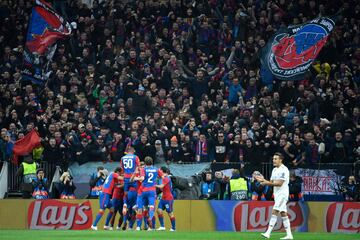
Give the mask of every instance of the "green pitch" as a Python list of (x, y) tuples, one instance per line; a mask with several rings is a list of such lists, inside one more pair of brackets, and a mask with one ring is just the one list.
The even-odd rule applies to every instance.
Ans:
[[(64, 231), (58, 230), (54, 231), (24, 230), (0, 230), (0, 239), (5, 240), (81, 240), (85, 240), (90, 239), (99, 240), (124, 239), (128, 240), (135, 239), (174, 239), (189, 240), (193, 239), (216, 240), (238, 240), (242, 239), (255, 240), (259, 240), (263, 239), (259, 233), (245, 233), (223, 232), (148, 232), (144, 231), (138, 232), (106, 231)], [(297, 240), (351, 240), (360, 239), (360, 234), (337, 234), (315, 233), (294, 233), (294, 239)], [(284, 233), (273, 233), (270, 239), (278, 239), (286, 234)]]

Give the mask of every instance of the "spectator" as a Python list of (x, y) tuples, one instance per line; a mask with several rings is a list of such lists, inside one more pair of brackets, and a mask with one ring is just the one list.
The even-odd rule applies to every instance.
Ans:
[(335, 141), (333, 142), (329, 151), (329, 154), (331, 162), (336, 162), (340, 163), (347, 162), (347, 150), (345, 145), (343, 141), (342, 133), (340, 132), (336, 132), (335, 135)]
[(320, 145), (315, 142), (315, 139), (311, 139), (308, 145), (305, 150), (306, 162), (310, 164), (315, 164), (319, 163), (320, 159), (319, 146)]
[(215, 140), (215, 157), (213, 161), (214, 162), (218, 162), (222, 163), (225, 162), (229, 162), (228, 155), (229, 150), (229, 146), (225, 139), (224, 133), (220, 132), (219, 132), (217, 136), (217, 140)]
[(217, 199), (219, 194), (220, 188), (219, 183), (216, 181), (214, 179), (211, 172), (206, 172), (203, 177), (203, 181), (200, 184), (200, 190), (201, 192), (200, 199), (208, 200)]
[(247, 180), (244, 176), (244, 174), (241, 174), (239, 170), (237, 169), (233, 169), (231, 178), (230, 179), (228, 184), (227, 185), (227, 192), (230, 200), (247, 200), (248, 198), (248, 184)]
[(205, 134), (200, 134), (200, 136), (198, 140), (195, 140), (195, 146), (196, 162), (208, 162), (209, 158), (208, 151), (208, 142), (206, 139)]
[(125, 144), (123, 139), (123, 135), (121, 133), (115, 132), (114, 135), (110, 150), (110, 158), (113, 162), (114, 161), (120, 162), (121, 157), (124, 155), (125, 148)]
[(91, 161), (93, 155), (92, 155), (94, 148), (91, 142), (90, 143), (88, 138), (84, 138), (81, 140), (81, 144), (80, 146), (77, 150), (76, 155), (76, 160), (79, 164), (80, 165), (85, 163)]
[(96, 161), (97, 162), (101, 161), (106, 162), (109, 160), (108, 157), (108, 151), (107, 147), (104, 142), (104, 137), (101, 135), (99, 135), (93, 145), (89, 145), (93, 148), (91, 148), (92, 151), (90, 156), (92, 161)]
[[(359, 156), (356, 138), (359, 133), (359, 60), (358, 42), (359, 28), (353, 28), (359, 3), (340, 13), (336, 34), (331, 35), (318, 57), (318, 61), (306, 78), (299, 81), (275, 81), (271, 78), (269, 84), (257, 59), (261, 51), (276, 30), (283, 26), (303, 23), (317, 16), (332, 16), (344, 5), (340, 1), (337, 9), (331, 4), (324, 4), (307, 12), (303, 4), (275, 4), (252, 1), (213, 1), (209, 4), (191, 4), (181, 0), (181, 6), (171, 5), (165, 7), (157, 1), (146, 1), (146, 8), (138, 8), (140, 0), (131, 3), (116, 1), (112, 4), (79, 5), (74, 1), (64, 1), (63, 10), (77, 22), (78, 28), (72, 35), (72, 40), (60, 40), (50, 67), (50, 77), (45, 87), (22, 81), (19, 63), (23, 62), (25, 39), (22, 34), (30, 17), (31, 4), (26, 4), (21, 12), (6, 1), (1, 5), (7, 11), (0, 37), (0, 50), (3, 54), (0, 60), (0, 121), (1, 128), (0, 155), (2, 160), (8, 161), (11, 156), (11, 145), (33, 127), (37, 127), (43, 139), (56, 138), (56, 144), (64, 153), (64, 170), (68, 162), (82, 164), (94, 160), (93, 153), (97, 151), (97, 136), (102, 135), (107, 154), (115, 161), (121, 157), (129, 146), (135, 146), (141, 141), (140, 136), (146, 134), (149, 145), (154, 145), (155, 140), (160, 140), (166, 157), (171, 137), (175, 135), (184, 154), (183, 162), (209, 162), (217, 158), (214, 138), (219, 132), (224, 132), (224, 141), (229, 143), (228, 158), (230, 162), (267, 163), (272, 152), (279, 148), (285, 152), (286, 160), (294, 169), (310, 161), (315, 162), (316, 156), (309, 160), (308, 147), (310, 140), (302, 140), (308, 131), (314, 131), (315, 143), (324, 143), (325, 153), (321, 161), (355, 162)], [(140, 115), (143, 123), (135, 129), (132, 122)], [(121, 133), (122, 138), (113, 141), (114, 132)], [(240, 132), (241, 126), (247, 128), (247, 138)], [(16, 23), (17, 31), (13, 31), (9, 22)], [(136, 11), (136, 17), (125, 12)], [(184, 17), (179, 9), (186, 9)], [(251, 14), (245, 14), (246, 9), (251, 9)], [(85, 20), (92, 15), (91, 21)]]
[(352, 176), (349, 176), (347, 184), (346, 182), (342, 188), (342, 190), (343, 194), (346, 201), (360, 201), (360, 187), (359, 183), (357, 183), (355, 176), (351, 175)]
[(155, 153), (155, 164), (165, 164), (167, 161), (167, 155), (165, 150), (163, 149), (161, 140), (156, 140), (155, 143), (154, 151)]
[(147, 113), (151, 113), (152, 106), (149, 98), (145, 95), (144, 94), (145, 89), (141, 84), (137, 90), (137, 96), (134, 97), (133, 104), (133, 116), (139, 116), (144, 117)]
[(175, 163), (181, 163), (184, 155), (181, 146), (179, 146), (178, 141), (176, 136), (173, 136), (170, 140), (170, 148), (168, 152), (168, 161)]
[(49, 165), (49, 177), (52, 178), (55, 172), (56, 168), (56, 166), (60, 166), (63, 170), (66, 165), (64, 162), (64, 155), (62, 149), (66, 148), (65, 147), (62, 143), (57, 145), (56, 142), (55, 138), (50, 138), (48, 142), (43, 143), (44, 148), (42, 160), (48, 163)]
[(44, 170), (40, 168), (36, 170), (36, 177), (32, 182), (33, 188), (32, 197), (35, 199), (48, 199), (49, 197), (49, 184), (47, 178), (44, 177)]
[(303, 143), (302, 143), (299, 135), (295, 135), (294, 137), (293, 144), (290, 146), (289, 151), (289, 155), (291, 159), (291, 161), (292, 167), (296, 167), (301, 164), (305, 161), (305, 147)]
[(140, 161), (144, 161), (145, 157), (153, 155), (152, 150), (151, 144), (148, 142), (148, 138), (144, 133), (140, 138), (140, 142), (139, 142), (134, 146), (136, 153), (140, 160)]
[(302, 182), (303, 182), (301, 177), (297, 176), (296, 175), (294, 171), (293, 170), (290, 174), (289, 191), (289, 200), (292, 201), (298, 201), (303, 199), (302, 194)]

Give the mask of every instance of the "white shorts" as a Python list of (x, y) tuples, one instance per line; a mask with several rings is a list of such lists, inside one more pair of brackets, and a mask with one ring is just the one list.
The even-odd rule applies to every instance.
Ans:
[(287, 212), (287, 207), (288, 197), (282, 196), (275, 197), (277, 196), (274, 197), (275, 203), (273, 209), (278, 211), (281, 212)]

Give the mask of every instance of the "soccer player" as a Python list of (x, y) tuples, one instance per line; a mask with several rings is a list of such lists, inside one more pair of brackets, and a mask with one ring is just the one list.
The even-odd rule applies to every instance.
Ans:
[(120, 216), (116, 229), (119, 230), (121, 229), (121, 226), (123, 222), (123, 217), (122, 210), (123, 204), (124, 192), (123, 188), (124, 186), (123, 181), (124, 180), (120, 181), (115, 185), (113, 193), (111, 202), (112, 206), (114, 209), (114, 213), (111, 217), (110, 212), (108, 215), (106, 221), (105, 226), (108, 226), (110, 220), (110, 225), (109, 230), (112, 230), (113, 228), (117, 212), (119, 212)]
[[(121, 158), (121, 167), (123, 168), (124, 172), (124, 197), (123, 212), (123, 216), (125, 217), (124, 221), (126, 225), (127, 218), (130, 217), (130, 213), (132, 208), (136, 203), (136, 199), (137, 197), (136, 192), (137, 186), (136, 182), (129, 181), (135, 174), (140, 165), (140, 161), (139, 157), (134, 154), (135, 153), (135, 149), (131, 146), (129, 146), (127, 150), (127, 154)], [(130, 194), (130, 196), (127, 195)]]
[(139, 231), (141, 228), (142, 220), (143, 216), (142, 212), (143, 210), (144, 202), (148, 202), (149, 212), (149, 220), (148, 224), (149, 226), (148, 230), (152, 230), (152, 224), (151, 220), (153, 219), (154, 215), (154, 209), (156, 194), (156, 180), (158, 177), (162, 178), (163, 174), (160, 169), (153, 166), (153, 159), (147, 155), (145, 158), (145, 166), (140, 172), (140, 177), (134, 177), (133, 180), (142, 182), (141, 189), (141, 194), (137, 199), (137, 217), (136, 215), (137, 222), (137, 226), (136, 230)]
[(172, 183), (170, 177), (169, 178), (170, 171), (168, 168), (164, 167), (160, 168), (164, 174), (164, 177), (160, 185), (156, 185), (156, 187), (162, 190), (162, 197), (160, 201), (159, 202), (157, 211), (160, 224), (160, 227), (156, 230), (161, 231), (162, 231), (166, 230), (164, 225), (163, 210), (166, 209), (166, 213), (167, 212), (171, 222), (172, 227), (171, 227), (170, 231), (175, 231), (176, 227), (175, 221), (175, 217), (173, 211), (173, 204), (174, 200), (172, 192)]
[(136, 172), (132, 175), (132, 179), (129, 180), (129, 184), (132, 184), (129, 188), (126, 196), (124, 196), (123, 214), (124, 218), (124, 225), (123, 230), (127, 229), (126, 228), (127, 221), (129, 221), (129, 228), (126, 230), (131, 230), (132, 228), (132, 217), (136, 215), (136, 213), (134, 209), (137, 208), (136, 204), (138, 195), (141, 195), (141, 183), (140, 181), (134, 182), (134, 177), (140, 177), (140, 172), (144, 165), (140, 165), (135, 171)]
[(273, 157), (273, 162), (274, 168), (271, 175), (270, 181), (264, 179), (264, 177), (259, 175), (255, 176), (256, 180), (260, 182), (260, 184), (274, 187), (274, 199), (275, 203), (272, 212), (272, 214), (267, 231), (261, 235), (266, 238), (270, 238), (271, 231), (272, 231), (277, 221), (277, 216), (280, 214), (282, 218), (283, 224), (286, 231), (287, 235), (280, 239), (293, 239), (291, 231), (290, 222), (287, 213), (287, 202), (289, 198), (289, 186), (288, 188), (289, 180), (289, 171), (287, 167), (283, 164), (284, 156), (280, 153), (275, 153)]
[[(100, 208), (98, 213), (90, 229), (97, 230), (97, 225), (103, 215), (106, 208), (108, 208), (110, 212), (109, 211), (110, 219), (111, 219), (114, 209), (112, 206), (111, 202), (112, 194), (114, 187), (118, 182), (124, 179), (123, 176), (120, 175), (122, 171), (121, 167), (117, 167), (113, 173), (109, 174), (109, 175), (104, 182), (102, 191), (100, 194), (99, 200), (100, 204)], [(104, 229), (108, 229), (108, 228), (105, 224)]]
[(129, 190), (130, 187), (132, 187), (136, 188), (136, 183), (134, 182), (130, 182), (130, 180), (134, 175), (136, 171), (137, 168), (139, 167), (140, 163), (139, 157), (134, 154), (135, 153), (135, 149), (133, 147), (129, 147), (128, 150), (128, 154), (127, 154), (121, 158), (121, 166), (124, 171), (124, 188), (125, 196)]

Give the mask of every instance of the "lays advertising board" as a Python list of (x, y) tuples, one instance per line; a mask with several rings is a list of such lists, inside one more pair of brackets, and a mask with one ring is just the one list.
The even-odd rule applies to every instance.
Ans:
[[(270, 220), (273, 202), (255, 201), (225, 201), (179, 200), (175, 202), (174, 208), (177, 221), (177, 230), (182, 231), (251, 231), (261, 232), (265, 230)], [(98, 200), (0, 200), (0, 229), (35, 229), (40, 230), (45, 229), (80, 230), (89, 229), (96, 214), (99, 208)], [(293, 230), (303, 232), (339, 232), (360, 233), (360, 203), (346, 202), (288, 202), (288, 213)], [(273, 229), (283, 231), (283, 227), (280, 220)], [(98, 225), (100, 230), (102, 229), (104, 218)], [(166, 218), (165, 224), (167, 228), (171, 225)]]

